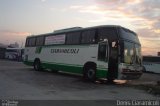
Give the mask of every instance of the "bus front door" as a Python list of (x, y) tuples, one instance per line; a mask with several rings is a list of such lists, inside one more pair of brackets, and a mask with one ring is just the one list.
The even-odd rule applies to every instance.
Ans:
[(109, 52), (110, 50), (109, 55), (109, 59), (108, 68), (107, 79), (108, 81), (112, 81), (118, 77), (118, 49), (117, 42), (112, 42), (110, 43), (109, 44)]
[[(108, 42), (106, 41), (102, 41), (104, 42), (99, 42), (98, 51), (98, 61), (97, 66), (99, 67), (96, 67), (102, 70), (107, 72), (106, 73), (106, 74), (102, 74), (104, 75), (100, 77), (106, 77), (107, 73), (108, 67), (108, 60), (109, 56), (108, 52), (109, 54), (108, 50), (109, 50), (108, 46)], [(100, 73), (99, 71), (100, 75), (102, 75), (101, 72)]]

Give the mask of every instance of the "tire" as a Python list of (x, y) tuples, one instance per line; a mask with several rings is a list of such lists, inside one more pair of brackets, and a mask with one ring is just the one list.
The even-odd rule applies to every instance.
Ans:
[(89, 81), (94, 82), (96, 79), (96, 68), (95, 67), (87, 66), (85, 67), (84, 68), (83, 72), (84, 74), (83, 75), (84, 79)]
[(107, 79), (107, 84), (114, 84), (114, 79)]
[(41, 63), (40, 60), (35, 60), (34, 65), (34, 70), (37, 71), (42, 71)]
[(59, 70), (52, 69), (50, 70), (54, 73), (58, 73)]

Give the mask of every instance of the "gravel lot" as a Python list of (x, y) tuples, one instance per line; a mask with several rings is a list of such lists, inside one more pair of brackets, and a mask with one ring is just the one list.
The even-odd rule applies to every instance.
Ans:
[[(132, 87), (124, 86), (127, 84), (121, 84), (109, 85), (105, 84), (95, 83), (84, 82), (80, 76), (61, 73), (44, 72), (40, 72), (34, 71), (32, 67), (27, 66), (20, 62), (9, 61), (5, 60), (0, 60), (0, 99), (11, 99), (32, 100), (111, 100), (126, 99), (124, 100), (133, 99), (152, 99), (152, 100), (156, 99), (160, 99), (158, 96), (155, 96), (150, 94), (143, 90), (136, 89)], [(142, 83), (154, 83), (154, 81), (158, 80), (160, 75), (150, 74), (144, 74), (140, 80), (132, 81), (129, 82), (132, 83), (137, 84)]]

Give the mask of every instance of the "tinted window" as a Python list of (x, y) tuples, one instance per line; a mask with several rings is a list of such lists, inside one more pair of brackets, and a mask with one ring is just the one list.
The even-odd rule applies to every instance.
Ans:
[(34, 38), (31, 38), (29, 42), (30, 46), (35, 46), (36, 40), (35, 36)]
[(120, 37), (123, 39), (127, 39), (133, 41), (137, 43), (139, 43), (139, 40), (137, 35), (133, 32), (129, 30), (124, 28), (120, 28)]
[(28, 39), (27, 37), (25, 46), (28, 47), (29, 45), (29, 37)]
[(85, 30), (87, 31), (83, 31), (82, 34), (81, 43), (84, 44), (90, 44), (91, 42), (91, 44), (94, 43), (95, 43), (95, 30)]
[(44, 42), (44, 36), (39, 36), (41, 37), (37, 37), (36, 40), (36, 46), (42, 46)]
[(108, 46), (106, 42), (102, 42), (104, 43), (100, 43), (98, 49), (98, 60), (103, 61), (108, 61), (108, 54), (106, 53), (108, 53), (107, 49), (108, 51)]
[(108, 39), (109, 42), (115, 41), (118, 37), (117, 35), (116, 28), (109, 27), (107, 28), (99, 28), (98, 31), (98, 35), (99, 41), (104, 41), (104, 39)]
[(134, 45), (134, 43), (126, 42), (124, 42), (124, 63), (132, 64), (133, 63), (135, 59), (134, 60), (135, 53), (134, 48), (135, 50)]
[(67, 35), (66, 44), (79, 44), (80, 42), (80, 32), (71, 32), (73, 33), (68, 33)]
[(26, 47), (28, 47), (35, 46), (36, 40), (36, 38), (34, 37), (30, 37), (32, 38), (27, 38), (26, 43)]

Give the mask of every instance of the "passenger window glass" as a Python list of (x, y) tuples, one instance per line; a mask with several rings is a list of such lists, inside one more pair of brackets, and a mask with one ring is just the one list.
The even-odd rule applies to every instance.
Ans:
[(98, 52), (98, 60), (103, 61), (108, 61), (108, 50), (107, 52), (108, 48), (107, 42), (101, 42), (103, 43), (99, 43)]
[(84, 44), (88, 44), (92, 43), (90, 44), (95, 43), (95, 30), (86, 30), (88, 31), (84, 31), (82, 34), (82, 36), (81, 43)]
[(29, 46), (35, 46), (35, 44), (36, 38), (34, 36), (33, 38), (29, 38)]
[(29, 37), (28, 39), (27, 37), (25, 46), (28, 47), (29, 45)]
[(44, 42), (44, 36), (39, 36), (41, 37), (37, 37), (36, 42), (36, 46), (42, 46)]
[(79, 44), (80, 42), (80, 32), (74, 32), (67, 34), (66, 44)]
[(106, 39), (108, 39), (110, 41), (116, 40), (118, 38), (116, 28), (110, 27), (106, 28), (99, 28), (98, 30), (98, 34), (99, 42), (104, 41)]

